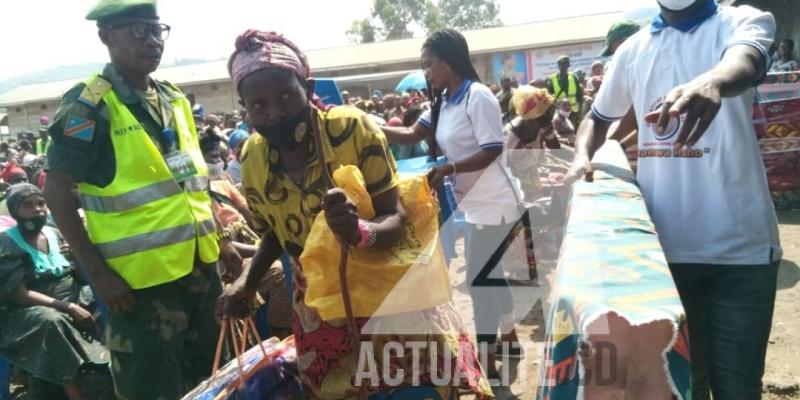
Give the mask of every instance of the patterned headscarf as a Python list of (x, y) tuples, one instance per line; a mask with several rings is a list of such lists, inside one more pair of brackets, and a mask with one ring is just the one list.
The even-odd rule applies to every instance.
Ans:
[(20, 183), (11, 186), (8, 190), (6, 200), (9, 215), (15, 219), (17, 219), (18, 208), (21, 206), (25, 199), (32, 195), (38, 195), (43, 196), (42, 191), (34, 185), (27, 183)]
[(230, 57), (228, 64), (228, 70), (236, 89), (245, 77), (256, 71), (267, 68), (280, 68), (290, 71), (303, 78), (309, 78), (310, 70), (305, 55), (296, 45), (278, 33), (272, 32), (265, 32), (251, 29), (246, 31), (237, 38), (235, 44), (236, 49)]
[(547, 89), (533, 87), (525, 85), (516, 89), (512, 97), (511, 102), (516, 113), (520, 117), (525, 120), (538, 118), (545, 114), (555, 101), (553, 96), (549, 93)]

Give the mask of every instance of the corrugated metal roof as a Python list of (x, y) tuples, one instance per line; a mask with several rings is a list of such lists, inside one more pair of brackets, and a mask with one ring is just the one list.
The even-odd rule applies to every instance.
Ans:
[[(520, 49), (554, 46), (600, 40), (604, 38), (609, 27), (622, 17), (621, 13), (598, 14), (464, 32), (472, 54), (481, 54)], [(415, 61), (419, 59), (420, 50), (425, 38), (409, 39), (306, 51), (313, 74), (319, 76), (331, 71), (370, 67)], [(179, 85), (194, 84), (228, 80), (227, 61), (221, 60), (212, 62), (160, 69), (153, 75), (159, 79), (164, 79)], [(0, 95), (0, 106), (12, 106), (29, 103), (56, 100), (62, 97), (64, 93), (81, 79), (70, 80), (21, 86)]]

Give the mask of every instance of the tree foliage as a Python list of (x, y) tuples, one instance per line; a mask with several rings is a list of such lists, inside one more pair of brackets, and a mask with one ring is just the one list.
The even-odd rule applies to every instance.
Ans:
[(454, 28), (461, 30), (471, 30), (502, 25), (498, 17), (499, 13), (499, 6), (496, 1), (476, 0), (441, 0), (439, 4), (439, 8), (442, 15), (446, 16), (449, 25)]
[(353, 21), (350, 29), (346, 33), (350, 41), (357, 43), (372, 43), (376, 41), (376, 30), (370, 19), (360, 19)]
[(347, 33), (351, 41), (358, 43), (369, 43), (378, 40), (387, 40), (411, 38), (415, 29), (420, 29), (428, 33), (447, 27), (451, 27), (460, 30), (469, 30), (502, 25), (499, 19), (499, 6), (496, 0), (427, 0), (423, 2), (416, 0), (374, 0), (370, 18), (355, 20)]

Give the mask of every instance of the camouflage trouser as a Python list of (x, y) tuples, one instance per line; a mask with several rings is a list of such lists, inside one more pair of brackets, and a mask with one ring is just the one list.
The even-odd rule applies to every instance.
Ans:
[(176, 281), (150, 288), (134, 291), (136, 306), (133, 312), (117, 314), (110, 312), (106, 333), (106, 343), (111, 352), (111, 366), (115, 389), (120, 399), (139, 400), (178, 399), (208, 376), (211, 371), (219, 328), (214, 318), (215, 303), (222, 289), (214, 265), (197, 264), (191, 274)]

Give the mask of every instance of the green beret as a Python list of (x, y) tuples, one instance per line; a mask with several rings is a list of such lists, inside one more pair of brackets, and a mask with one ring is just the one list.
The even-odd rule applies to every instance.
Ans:
[(115, 19), (126, 18), (158, 19), (156, 8), (156, 0), (99, 0), (97, 4), (86, 14), (86, 20), (95, 21), (99, 23), (107, 23)]
[(636, 22), (628, 20), (624, 20), (614, 24), (609, 30), (606, 37), (605, 47), (601, 50), (600, 57), (607, 57), (611, 55), (611, 46), (617, 41), (621, 39), (625, 39), (636, 33), (641, 28)]

